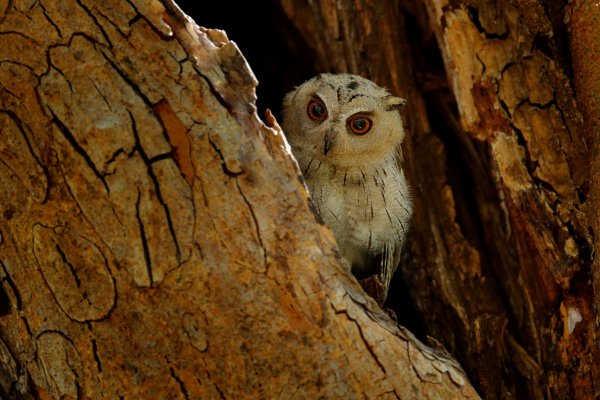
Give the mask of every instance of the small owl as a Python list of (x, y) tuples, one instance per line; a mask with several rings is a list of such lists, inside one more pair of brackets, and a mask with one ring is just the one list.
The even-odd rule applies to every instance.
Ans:
[(301, 169), (318, 213), (332, 230), (342, 254), (351, 266), (354, 275), (362, 281), (373, 276), (379, 287), (379, 294), (370, 293), (381, 305), (385, 301), (392, 276), (396, 269), (407, 232), (412, 209), (409, 187), (403, 172), (400, 145), (405, 135), (399, 110), (407, 101), (392, 95), (369, 80), (350, 74), (321, 74), (304, 83), (286, 95), (283, 102), (283, 129)]

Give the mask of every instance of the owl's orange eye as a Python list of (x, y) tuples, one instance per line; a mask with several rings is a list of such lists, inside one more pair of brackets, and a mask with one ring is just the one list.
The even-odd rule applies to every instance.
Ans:
[(347, 120), (347, 124), (350, 130), (357, 135), (361, 135), (365, 134), (371, 130), (372, 126), (372, 120), (367, 116), (363, 114), (355, 114)]
[(309, 117), (313, 120), (318, 121), (323, 121), (327, 118), (328, 114), (327, 109), (324, 104), (320, 99), (315, 97), (308, 103), (307, 109), (307, 113)]

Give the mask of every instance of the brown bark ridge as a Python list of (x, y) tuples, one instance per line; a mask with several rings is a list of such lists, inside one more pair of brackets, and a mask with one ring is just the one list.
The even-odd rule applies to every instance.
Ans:
[(591, 399), (600, 398), (599, 351), (600, 270), (597, 260), (592, 268), (594, 233), (598, 234), (600, 201), (598, 134), (599, 9), (596, 1), (575, 1), (566, 8), (557, 2), (471, 0), (464, 2), (436, 0), (402, 2), (363, 0), (298, 2), (280, 0), (281, 9), (316, 56), (315, 64), (319, 70), (357, 73), (370, 78), (409, 100), (405, 112), (408, 136), (404, 144), (406, 170), (413, 187), (414, 215), (406, 259), (399, 272), (425, 322), (427, 333), (441, 341), (461, 362), (478, 391), (487, 399)]
[[(566, 21), (569, 31), (570, 47), (573, 60), (574, 81), (578, 104), (584, 117), (586, 133), (589, 145), (589, 199), (586, 210), (588, 214), (592, 232), (597, 235), (600, 231), (600, 39), (600, 7), (598, 2), (586, 1), (574, 1), (566, 11)], [(594, 290), (594, 305), (596, 310), (595, 317), (594, 346), (592, 350), (593, 359), (596, 367), (592, 369), (594, 386), (596, 390), (596, 397), (600, 397), (600, 342), (600, 335), (598, 331), (600, 326), (600, 275), (600, 241), (596, 239), (594, 243), (594, 257), (592, 265), (592, 279)]]
[(423, 346), (410, 333), (397, 327), (364, 293), (342, 263), (331, 234), (310, 212), (306, 193), (286, 143), (273, 120), (268, 128), (258, 119), (253, 105), (256, 80), (239, 51), (223, 32), (199, 28), (172, 3), (147, 0), (109, 0), (19, 1), (0, 1), (0, 210), (0, 395), (4, 398), (320, 398), (478, 398), (459, 366), (441, 351)]

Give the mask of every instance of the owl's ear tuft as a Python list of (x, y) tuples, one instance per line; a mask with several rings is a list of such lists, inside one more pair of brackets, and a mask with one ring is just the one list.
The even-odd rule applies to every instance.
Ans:
[(386, 106), (385, 110), (387, 111), (391, 111), (398, 110), (404, 106), (407, 102), (407, 100), (399, 97), (391, 96), (392, 95), (385, 97), (384, 102)]

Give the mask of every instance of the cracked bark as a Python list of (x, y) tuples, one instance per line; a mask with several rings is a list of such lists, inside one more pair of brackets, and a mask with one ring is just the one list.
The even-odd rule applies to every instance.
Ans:
[[(599, 11), (597, 2), (507, 1), (470, 0), (465, 2), (437, 0), (399, 2), (363, 0), (298, 2), (279, 0), (280, 9), (303, 40), (317, 71), (352, 72), (366, 76), (409, 100), (404, 112), (408, 134), (403, 147), (408, 175), (414, 189), (415, 210), (406, 258), (399, 270), (429, 334), (442, 342), (460, 361), (477, 390), (487, 399), (600, 399), (599, 275), (597, 238), (600, 220), (599, 151)], [(402, 321), (402, 303), (397, 312)]]
[(312, 215), (299, 172), (271, 115), (269, 128), (256, 117), (254, 103), (255, 79), (241, 54), (223, 33), (199, 28), (171, 3), (147, 0), (94, 2), (85, 0), (45, 1), (6, 1), (0, 5), (0, 205), (0, 389), (1, 398), (320, 398), (478, 398), (459, 366), (444, 353), (423, 345), (405, 330), (395, 326), (343, 267), (330, 232)]

